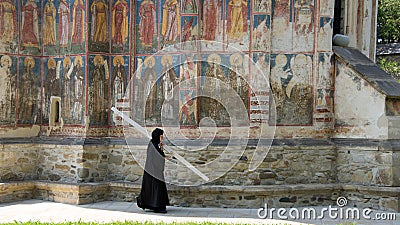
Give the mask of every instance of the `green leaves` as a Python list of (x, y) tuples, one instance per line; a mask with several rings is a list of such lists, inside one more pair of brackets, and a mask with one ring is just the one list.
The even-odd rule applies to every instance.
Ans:
[(400, 5), (398, 0), (378, 0), (378, 17), (377, 21), (378, 25), (378, 43), (393, 43), (400, 42)]
[(378, 58), (377, 63), (381, 68), (382, 69), (390, 75), (394, 77), (396, 79), (400, 81), (400, 64), (396, 61), (384, 58)]

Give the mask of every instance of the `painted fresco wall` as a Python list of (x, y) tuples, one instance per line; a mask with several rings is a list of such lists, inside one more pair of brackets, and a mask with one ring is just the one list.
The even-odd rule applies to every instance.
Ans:
[[(218, 77), (237, 91), (245, 107), (252, 125), (273, 118), (278, 126), (316, 126), (322, 129), (332, 123), (333, 81), (331, 68), (332, 54), (331, 42), (334, 0), (140, 0), (136, 1), (116, 0), (4, 0), (0, 5), (4, 13), (0, 15), (0, 55), (1, 59), (0, 78), (2, 82), (0, 125), (5, 127), (24, 126), (35, 124), (47, 126), (51, 121), (51, 96), (60, 98), (60, 118), (61, 130), (52, 130), (53, 134), (100, 135), (109, 135), (107, 129), (123, 124), (121, 119), (112, 114), (109, 109), (114, 106), (149, 125), (159, 125), (163, 120), (189, 127), (196, 126), (203, 117), (212, 117), (220, 127), (229, 125), (230, 121), (227, 113), (218, 102), (199, 96), (203, 93), (204, 80), (208, 77)], [(262, 114), (251, 94), (258, 91), (267, 99), (275, 99), (276, 113)], [(254, 67), (261, 68), (266, 78), (270, 83), (272, 92), (260, 92), (266, 87), (258, 87), (259, 83), (253, 77)], [(131, 78), (134, 79), (128, 96), (124, 96)], [(252, 89), (243, 81), (241, 76), (249, 78)], [(269, 103), (263, 105), (261, 111), (270, 111)], [(172, 53), (164, 54), (159, 50), (172, 48)], [(171, 90), (186, 80), (191, 80), (176, 90)], [(151, 88), (146, 85), (154, 81), (156, 85)], [(231, 50), (239, 50), (240, 54), (233, 54)], [(217, 65), (213, 62), (220, 62), (226, 66)], [(146, 102), (139, 102), (148, 95)]]

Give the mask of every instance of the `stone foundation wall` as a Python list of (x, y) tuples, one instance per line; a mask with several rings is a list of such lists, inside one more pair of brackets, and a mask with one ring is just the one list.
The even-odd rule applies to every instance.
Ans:
[(45, 144), (40, 144), (38, 150), (38, 162), (36, 170), (38, 171), (38, 179), (43, 180), (63, 182), (77, 182), (80, 180), (78, 174), (82, 167), (82, 161), (83, 147), (78, 145), (67, 145)]
[[(399, 177), (400, 141), (392, 141), (335, 139), (330, 140), (302, 139), (274, 140), (267, 156), (255, 171), (249, 171), (249, 160), (253, 155), (255, 146), (247, 146), (242, 156), (225, 175), (207, 184), (193, 187), (170, 186), (169, 190), (172, 204), (181, 206), (258, 207), (265, 203), (278, 207), (284, 207), (333, 204), (338, 195), (348, 197), (350, 202), (376, 208), (397, 210), (400, 196)], [(140, 190), (143, 159), (133, 157), (145, 153), (147, 144), (128, 147), (120, 142), (102, 142), (98, 140), (87, 140), (81, 143), (64, 144), (60, 143), (35, 143), (31, 140), (26, 143), (2, 143), (0, 151), (0, 181), (5, 183), (0, 188), (0, 202), (5, 202), (33, 198), (76, 204), (81, 204), (106, 200), (134, 201)], [(218, 156), (224, 149), (220, 143), (210, 145), (206, 149), (198, 151), (179, 151), (182, 155), (194, 165), (204, 165)], [(187, 169), (170, 162), (166, 169), (166, 177), (178, 177), (184, 182), (194, 178), (188, 174)], [(226, 159), (223, 163), (235, 163), (236, 159)], [(210, 166), (209, 170), (213, 171), (218, 169)], [(17, 180), (21, 183), (12, 183)]]
[(28, 144), (19, 144), (14, 142), (13, 144), (0, 144), (0, 182), (9, 181), (33, 180), (38, 179), (38, 160), (39, 150), (38, 145), (30, 143)]
[(348, 184), (358, 184), (372, 186), (399, 186), (400, 182), (399, 175), (400, 171), (399, 156), (400, 152), (398, 146), (398, 141), (386, 142), (362, 140), (349, 141), (343, 140), (337, 142), (337, 177), (339, 183)]

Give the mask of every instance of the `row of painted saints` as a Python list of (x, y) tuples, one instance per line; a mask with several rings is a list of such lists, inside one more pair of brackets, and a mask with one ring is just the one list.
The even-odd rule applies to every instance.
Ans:
[[(13, 62), (10, 56), (5, 55), (1, 57), (0, 78), (0, 124), (10, 124), (15, 122), (16, 116), (15, 112), (16, 102), (18, 102), (18, 124), (35, 124), (40, 122), (40, 111), (43, 112), (43, 123), (47, 125), (49, 118), (51, 97), (60, 97), (61, 101), (62, 119), (65, 124), (82, 124), (85, 111), (86, 97), (84, 63), (81, 56), (76, 56), (73, 61), (68, 57), (61, 59), (50, 58), (47, 62), (47, 67), (43, 82), (43, 90), (40, 89), (40, 77), (37, 72), (40, 64), (32, 57), (26, 57), (23, 61), (23, 68), (18, 85), (18, 101), (14, 100), (16, 96), (16, 71), (13, 72), (12, 66)], [(94, 68), (91, 78), (89, 92), (91, 118), (90, 125), (107, 125), (108, 121), (108, 83), (109, 78), (108, 73), (107, 63), (102, 56), (96, 56), (93, 60)], [(125, 69), (123, 56), (116, 56), (113, 61), (113, 71), (111, 77), (111, 104), (115, 105), (116, 102), (122, 99), (125, 94), (127, 86), (127, 75)], [(43, 95), (43, 110), (40, 109), (41, 97)]]
[[(43, 8), (42, 28), (43, 36), (43, 46), (56, 53), (65, 52), (69, 51), (74, 47), (78, 47), (79, 50), (84, 50), (86, 30), (85, 24), (87, 24), (85, 18), (86, 3), (82, 0), (74, 0), (71, 8), (69, 0), (60, 0), (58, 8), (52, 0), (47, 0)], [(22, 14), (21, 26), (21, 49), (32, 48), (37, 49), (40, 53), (40, 30), (39, 25), (40, 8), (34, 0), (27, 0), (23, 5), (21, 10)], [(112, 7), (112, 20), (111, 29), (113, 46), (117, 48), (122, 48), (128, 42), (128, 19), (129, 7), (126, 0), (117, 0)], [(108, 4), (103, 0), (96, 0), (90, 5), (91, 17), (91, 34), (90, 39), (94, 45), (98, 44), (102, 44), (108, 41), (107, 31), (108, 25)], [(16, 8), (15, 3), (10, 0), (5, 0), (0, 3), (0, 32), (2, 45), (9, 46), (5, 49), (12, 49), (16, 38), (17, 32)]]
[(83, 61), (81, 56), (77, 56), (73, 63), (69, 57), (63, 59), (56, 62), (55, 58), (50, 58), (47, 63), (47, 72), (44, 80), (43, 89), (44, 100), (43, 123), (48, 123), (51, 99), (52, 96), (61, 97), (62, 118), (64, 123), (69, 124), (81, 124), (85, 107), (85, 77), (83, 69)]
[[(161, 33), (162, 47), (170, 45), (175, 45), (179, 42), (183, 43), (199, 39), (206, 41), (222, 41), (222, 37), (224, 24), (221, 13), (223, 0), (206, 0), (202, 1), (202, 11), (201, 32), (198, 24), (197, 17), (190, 16), (186, 17), (181, 17), (181, 11), (184, 13), (198, 13), (199, 6), (197, 1), (193, 0), (184, 0), (180, 3), (176, 0), (166, 0), (162, 7)], [(226, 31), (228, 43), (238, 43), (243, 46), (245, 42), (249, 42), (248, 33), (249, 18), (248, 18), (250, 3), (246, 0), (229, 0), (227, 4), (227, 10)], [(157, 8), (154, 0), (144, 0), (138, 8), (139, 21), (138, 22), (138, 37), (140, 41), (138, 43), (144, 52), (155, 51), (157, 43)], [(257, 25), (254, 30), (259, 32), (254, 37), (261, 40), (255, 42), (263, 42), (263, 44), (257, 43), (257, 49), (263, 49), (269, 40), (268, 32), (265, 32), (269, 29), (269, 17), (264, 16), (263, 21), (258, 18)], [(269, 0), (254, 0), (254, 12), (268, 12), (271, 5)]]
[[(136, 74), (136, 78), (134, 106), (134, 117), (140, 120), (145, 119), (146, 124), (160, 124), (161, 120), (170, 124), (176, 125), (178, 121), (182, 125), (195, 125), (199, 122), (197, 102), (200, 102), (200, 117), (210, 117), (218, 121), (218, 125), (225, 125), (230, 123), (229, 115), (222, 105), (213, 99), (205, 97), (199, 101), (195, 98), (198, 91), (198, 76), (200, 63), (195, 62), (193, 56), (186, 55), (184, 63), (178, 67), (173, 67), (173, 60), (171, 56), (164, 56), (161, 58), (162, 70), (161, 76), (157, 76), (155, 57), (148, 57), (144, 59), (138, 58), (139, 69)], [(207, 86), (202, 86), (201, 88), (205, 94), (211, 94), (226, 101), (231, 97), (226, 95), (221, 82), (225, 83), (229, 86), (239, 95), (245, 107), (248, 109), (249, 100), (249, 85), (244, 77), (248, 75), (244, 69), (244, 58), (239, 54), (230, 55), (230, 70), (221, 65), (221, 57), (216, 54), (212, 54), (207, 58), (208, 64), (203, 66), (205, 70), (204, 76), (210, 78), (215, 78), (220, 80), (211, 87)], [(179, 89), (175, 88), (179, 85)]]
[[(43, 45), (46, 46), (54, 47), (58, 44), (60, 50), (67, 51), (69, 46), (69, 40), (72, 46), (76, 45), (82, 49), (85, 41), (85, 3), (81, 0), (75, 0), (71, 10), (68, 0), (60, 0), (59, 7), (56, 8), (53, 0), (48, 0), (44, 6), (43, 11)], [(32, 48), (36, 48), (40, 51), (39, 19), (39, 8), (35, 0), (29, 0), (22, 6), (22, 27), (21, 38), (22, 50), (28, 47)], [(56, 18), (58, 16), (58, 23), (57, 25)], [(70, 18), (72, 13), (72, 23)]]

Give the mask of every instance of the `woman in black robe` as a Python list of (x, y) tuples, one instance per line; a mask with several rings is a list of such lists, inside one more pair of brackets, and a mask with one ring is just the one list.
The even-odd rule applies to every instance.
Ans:
[(152, 139), (148, 145), (147, 152), (147, 156), (145, 165), (145, 169), (142, 182), (141, 192), (137, 198), (137, 206), (143, 209), (148, 209), (152, 210), (157, 213), (166, 213), (166, 206), (169, 205), (169, 200), (165, 181), (164, 177), (165, 157), (162, 146), (163, 130), (156, 128), (152, 133)]

